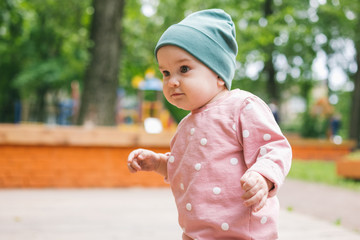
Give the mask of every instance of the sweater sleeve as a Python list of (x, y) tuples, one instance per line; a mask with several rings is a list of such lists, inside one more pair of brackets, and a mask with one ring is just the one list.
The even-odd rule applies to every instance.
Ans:
[(286, 138), (282, 133), (269, 108), (261, 99), (255, 96), (251, 96), (244, 101), (240, 109), (238, 126), (240, 126), (238, 134), (241, 145), (242, 143), (245, 163), (248, 169), (247, 171), (256, 171), (269, 180), (274, 183), (274, 188), (269, 192), (269, 197), (275, 196), (279, 188), (283, 183), (290, 169), (292, 157), (292, 151), (289, 143)]
[[(168, 184), (170, 184), (168, 177), (168, 173), (164, 178), (164, 182)], [(165, 153), (166, 158), (167, 156), (167, 163), (171, 155), (171, 152), (167, 152), (168, 153)]]

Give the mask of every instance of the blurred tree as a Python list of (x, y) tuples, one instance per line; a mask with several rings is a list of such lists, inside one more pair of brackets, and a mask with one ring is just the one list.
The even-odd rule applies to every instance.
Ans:
[(94, 14), (92, 20), (90, 37), (93, 42), (93, 46), (90, 50), (91, 54), (91, 60), (86, 70), (84, 81), (79, 119), (79, 123), (82, 124), (86, 121), (90, 121), (96, 125), (115, 125), (115, 110), (117, 94), (120, 52), (122, 48), (121, 31), (125, 0), (93, 0)]
[[(21, 97), (22, 102), (29, 100), (34, 103), (30, 110), (30, 120), (43, 122), (46, 120), (45, 111), (45, 98), (47, 94), (51, 92), (55, 93), (60, 89), (70, 89), (70, 81), (81, 79), (84, 64), (87, 58), (85, 50), (87, 44), (86, 31), (83, 25), (87, 25), (89, 14), (86, 13), (87, 5), (87, 1), (66, 0), (62, 1), (45, 0), (19, 1), (5, 0), (0, 3), (5, 4), (6, 8), (0, 8), (2, 19), (0, 30), (0, 54), (2, 57), (0, 61), (1, 72), (1, 76), (8, 85), (0, 88), (6, 94), (0, 94), (1, 96), (5, 96), (15, 90), (19, 93), (14, 95), (15, 99), (7, 102), (0, 102), (0, 108), (4, 108), (11, 109), (16, 101), (16, 96)], [(3, 114), (9, 116), (9, 110)]]
[[(264, 72), (266, 73), (267, 81), (267, 91), (269, 96), (272, 101), (279, 102), (280, 100), (280, 94), (277, 85), (276, 77), (275, 75), (276, 73), (274, 65), (272, 56), (275, 48), (275, 45), (273, 41), (268, 43), (268, 44), (264, 49), (266, 56), (267, 56), (265, 61), (264, 68)], [(266, 0), (263, 4), (263, 11), (264, 21), (268, 21), (267, 19), (271, 18), (273, 16), (270, 16), (274, 13), (273, 6), (273, 0)]]
[[(308, 1), (258, 0), (245, 1), (233, 0), (194, 0), (190, 1), (141, 0), (128, 1), (124, 9), (124, 15), (122, 19), (121, 1), (117, 2), (113, 10), (104, 17), (99, 16), (107, 9), (108, 3), (103, 1), (100, 7), (89, 0), (84, 1), (66, 0), (61, 1), (47, 0), (1, 0), (0, 5), (0, 79), (0, 121), (13, 121), (13, 105), (17, 98), (34, 100), (38, 109), (36, 116), (41, 116), (43, 97), (49, 92), (55, 92), (63, 88), (70, 88), (70, 81), (83, 79), (83, 96), (82, 123), (92, 110), (97, 112), (96, 124), (104, 125), (112, 125), (117, 85), (124, 87), (128, 93), (135, 93), (130, 80), (137, 75), (143, 75), (147, 68), (157, 68), (153, 50), (158, 39), (164, 30), (192, 12), (208, 8), (222, 8), (232, 16), (236, 26), (239, 49), (237, 58), (238, 67), (232, 87), (251, 91), (260, 96), (267, 102), (274, 98), (279, 98), (278, 103), (297, 94), (305, 99), (309, 109), (312, 103), (312, 88), (325, 79), (316, 77), (318, 55), (325, 55), (325, 66), (329, 72), (336, 66), (342, 68), (354, 86), (351, 104), (340, 104), (343, 112), (343, 107), (352, 104), (350, 133), (353, 139), (359, 139), (360, 68), (359, 63), (359, 1), (343, 0), (312, 0)], [(357, 54), (343, 62), (333, 60), (346, 55), (346, 45), (354, 48)], [(116, 18), (109, 27), (104, 23), (102, 28), (95, 30), (99, 25), (97, 21), (109, 19), (107, 17)], [(170, 111), (180, 120), (185, 113), (169, 106)], [(330, 94), (336, 93), (347, 98), (349, 94), (339, 94), (345, 90), (333, 90), (327, 77)], [(110, 39), (118, 44), (102, 46), (100, 42)], [(88, 26), (93, 16), (92, 35), (89, 41)], [(309, 115), (304, 114), (304, 128), (309, 128)], [(84, 69), (88, 63), (88, 68), (84, 78)], [(43, 120), (44, 117), (38, 117), (34, 120)], [(103, 33), (102, 39), (96, 38)], [(88, 52), (91, 56), (90, 64)], [(89, 46), (91, 51), (86, 51)]]
[(360, 1), (351, 1), (351, 4), (354, 4), (353, 8), (350, 8), (356, 13), (356, 18), (353, 22), (354, 30), (354, 34), (353, 39), (355, 47), (356, 53), (356, 60), (357, 70), (353, 77), (354, 87), (352, 100), (351, 104), (351, 108), (350, 129), (349, 133), (350, 138), (357, 141), (357, 148), (360, 148)]
[(22, 13), (12, 1), (0, 1), (0, 74), (0, 122), (15, 122), (15, 103), (20, 100), (19, 91), (12, 85), (12, 81), (21, 68), (21, 61), (23, 54), (18, 51), (22, 38), (23, 32), (22, 28), (24, 19)]
[(358, 22), (356, 25), (356, 31), (357, 35), (355, 39), (356, 55), (357, 70), (355, 75), (354, 78), (354, 88), (352, 100), (351, 105), (351, 112), (350, 131), (350, 138), (356, 140), (357, 142), (357, 148), (360, 148), (360, 12), (359, 10), (357, 17), (358, 15)]
[(332, 2), (320, 5), (318, 8), (319, 21), (316, 29), (319, 29), (319, 32), (325, 35), (327, 40), (323, 45), (323, 50), (327, 53), (328, 57), (327, 61), (329, 68), (333, 68), (337, 67), (342, 69), (346, 74), (348, 79), (353, 82), (352, 98), (348, 104), (350, 108), (348, 112), (350, 116), (349, 121), (349, 137), (352, 139), (357, 141), (357, 147), (360, 148), (360, 2), (348, 0), (338, 1), (334, 0)]

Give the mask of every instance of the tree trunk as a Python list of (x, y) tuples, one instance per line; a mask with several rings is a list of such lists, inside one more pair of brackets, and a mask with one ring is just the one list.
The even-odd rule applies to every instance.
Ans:
[[(275, 76), (276, 73), (273, 62), (272, 55), (274, 49), (274, 45), (272, 44), (266, 47), (266, 52), (268, 56), (268, 59), (266, 60), (264, 70), (266, 74), (267, 80), (267, 89), (268, 95), (271, 101), (279, 102), (279, 97), (278, 88)], [(263, 7), (264, 17), (266, 18), (273, 14), (272, 1), (273, 0), (266, 0), (264, 3), (264, 9)]]
[(272, 59), (272, 51), (269, 51), (268, 54), (270, 55), (268, 59), (265, 63), (265, 65), (264, 69), (266, 73), (267, 77), (267, 90), (269, 97), (271, 101), (279, 102), (280, 99), (279, 98), (278, 88), (275, 76), (276, 72), (275, 71), (274, 65)]
[(351, 108), (351, 112), (349, 134), (350, 138), (356, 141), (357, 141), (357, 148), (360, 148), (360, 41), (358, 41), (354, 44), (356, 44), (356, 58), (358, 69), (354, 79), (354, 89), (352, 99)]
[(88, 66), (85, 74), (84, 85), (82, 93), (81, 104), (78, 123), (83, 124), (86, 122), (90, 122), (95, 125), (115, 125), (116, 107), (118, 80), (121, 43), (121, 31), (125, 0), (93, 0), (94, 14), (91, 27), (91, 39), (93, 42), (93, 46), (91, 50), (91, 60)]
[[(0, 77), (0, 123), (13, 123), (15, 119), (15, 109), (14, 104), (18, 101), (20, 100), (19, 94), (18, 90), (14, 88), (11, 84), (11, 80), (15, 74), (9, 73), (11, 74), (5, 74), (1, 76)], [(2, 66), (0, 66), (0, 73), (2, 69)], [(7, 64), (4, 64), (5, 68)]]
[(357, 142), (356, 148), (360, 148), (360, 31), (360, 20), (358, 17), (358, 22), (356, 25), (354, 40), (354, 43), (356, 51), (356, 60), (358, 68), (354, 78), (354, 90), (353, 92), (351, 105), (350, 120), (349, 137)]

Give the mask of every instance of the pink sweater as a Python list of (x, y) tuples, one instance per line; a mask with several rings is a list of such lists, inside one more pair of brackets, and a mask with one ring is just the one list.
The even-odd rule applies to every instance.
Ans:
[[(233, 90), (215, 102), (211, 103), (200, 109), (192, 112), (179, 123), (177, 132), (171, 142), (171, 154), (168, 160), (168, 177), (178, 210), (179, 216), (179, 223), (183, 230), (183, 239), (211, 240), (216, 239), (262, 239), (270, 240), (278, 238), (277, 227), (279, 204), (276, 194), (291, 166), (292, 150), (287, 140), (283, 135), (267, 105), (259, 98), (249, 92), (238, 90)], [(243, 191), (240, 184), (240, 179), (246, 171), (256, 171), (264, 176), (274, 183), (275, 187), (271, 192), (264, 208), (255, 214), (252, 209), (244, 206), (242, 198)]]

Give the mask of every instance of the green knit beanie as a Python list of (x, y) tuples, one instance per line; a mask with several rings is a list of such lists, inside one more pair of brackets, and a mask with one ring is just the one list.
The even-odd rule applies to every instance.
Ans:
[(155, 55), (157, 59), (157, 51), (162, 47), (166, 45), (173, 45), (182, 48), (200, 61), (223, 79), (227, 88), (230, 90), (236, 67), (236, 57), (238, 49), (235, 36), (235, 27), (230, 15), (220, 9), (210, 9), (208, 10), (198, 11), (188, 16), (180, 22), (169, 27), (160, 38), (155, 48)]

